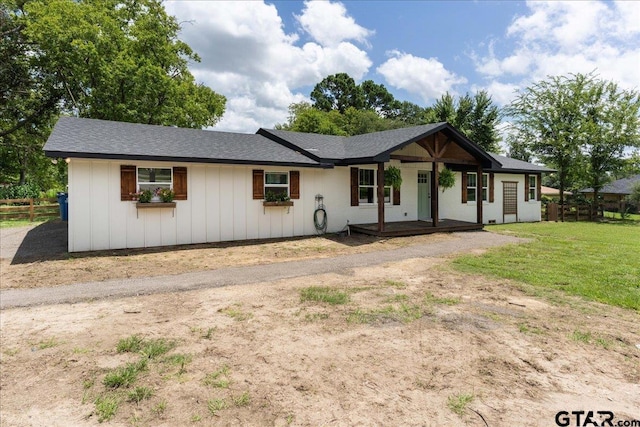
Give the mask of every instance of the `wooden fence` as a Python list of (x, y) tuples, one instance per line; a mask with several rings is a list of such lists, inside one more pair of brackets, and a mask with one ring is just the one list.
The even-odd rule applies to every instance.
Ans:
[(0, 220), (29, 219), (32, 223), (36, 218), (49, 217), (53, 217), (60, 216), (59, 204), (57, 198), (42, 198), (38, 199), (28, 198), (26, 199), (0, 199)]
[(548, 221), (557, 221), (561, 219), (562, 208), (564, 211), (564, 219), (571, 221), (592, 221), (598, 219), (603, 218), (605, 211), (618, 211), (621, 206), (617, 203), (602, 203), (597, 206), (589, 203), (566, 203), (562, 206), (558, 203), (543, 203), (542, 208), (542, 219)]

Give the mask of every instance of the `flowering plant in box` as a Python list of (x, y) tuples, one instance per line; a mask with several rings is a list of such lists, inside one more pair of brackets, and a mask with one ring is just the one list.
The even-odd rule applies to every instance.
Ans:
[(174, 191), (169, 188), (158, 188), (155, 190), (155, 194), (160, 197), (161, 201), (166, 203), (171, 202), (174, 200), (175, 195)]
[(136, 200), (141, 203), (149, 203), (154, 195), (152, 191), (150, 190), (141, 190), (141, 191), (134, 193), (131, 194), (133, 198), (133, 200)]

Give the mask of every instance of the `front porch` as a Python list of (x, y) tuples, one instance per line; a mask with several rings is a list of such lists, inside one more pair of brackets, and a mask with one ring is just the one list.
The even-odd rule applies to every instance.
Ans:
[(433, 221), (411, 221), (389, 222), (384, 223), (384, 227), (383, 231), (379, 231), (378, 223), (364, 224), (353, 224), (349, 226), (351, 231), (364, 234), (377, 236), (392, 237), (396, 237), (447, 232), (461, 231), (482, 230), (483, 224), (447, 219), (441, 219), (434, 228)]

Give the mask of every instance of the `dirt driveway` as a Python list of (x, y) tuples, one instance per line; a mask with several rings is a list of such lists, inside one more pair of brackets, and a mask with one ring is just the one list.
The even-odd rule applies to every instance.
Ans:
[[(241, 246), (187, 248), (171, 253), (130, 253), (33, 262), (31, 270), (65, 264), (81, 278), (85, 277), (80, 265), (101, 271), (99, 263), (127, 264), (129, 256), (136, 265), (162, 265), (161, 258), (172, 258), (166, 269), (186, 268), (182, 264), (202, 267), (210, 264), (196, 262), (199, 257), (219, 255), (222, 264), (240, 260), (256, 269), (258, 277), (248, 284), (120, 298), (96, 299), (77, 303), (2, 309), (0, 319), (0, 418), (2, 425), (23, 426), (131, 426), (219, 425), (242, 426), (351, 426), (355, 425), (472, 426), (554, 425), (558, 411), (612, 411), (616, 421), (640, 419), (640, 318), (635, 312), (583, 301), (555, 292), (541, 293), (536, 289), (506, 281), (458, 273), (449, 266), (447, 257), (426, 257), (417, 252), (405, 259), (391, 259), (359, 266), (273, 279), (264, 260), (277, 253), (285, 273), (290, 263), (314, 258), (338, 260), (361, 254), (410, 249), (426, 242), (455, 245), (469, 235), (424, 236), (425, 241), (407, 240), (369, 241), (350, 245), (341, 240), (298, 240)], [(47, 277), (34, 273), (34, 284), (46, 289)], [(158, 283), (177, 276), (157, 275)], [(210, 280), (216, 278), (216, 270), (207, 272)], [(53, 288), (66, 286), (61, 278)]]

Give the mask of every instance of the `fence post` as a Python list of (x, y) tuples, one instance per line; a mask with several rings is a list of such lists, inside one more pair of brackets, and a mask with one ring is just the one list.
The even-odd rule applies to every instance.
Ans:
[(29, 202), (30, 222), (33, 222), (34, 220), (34, 199), (30, 197)]

